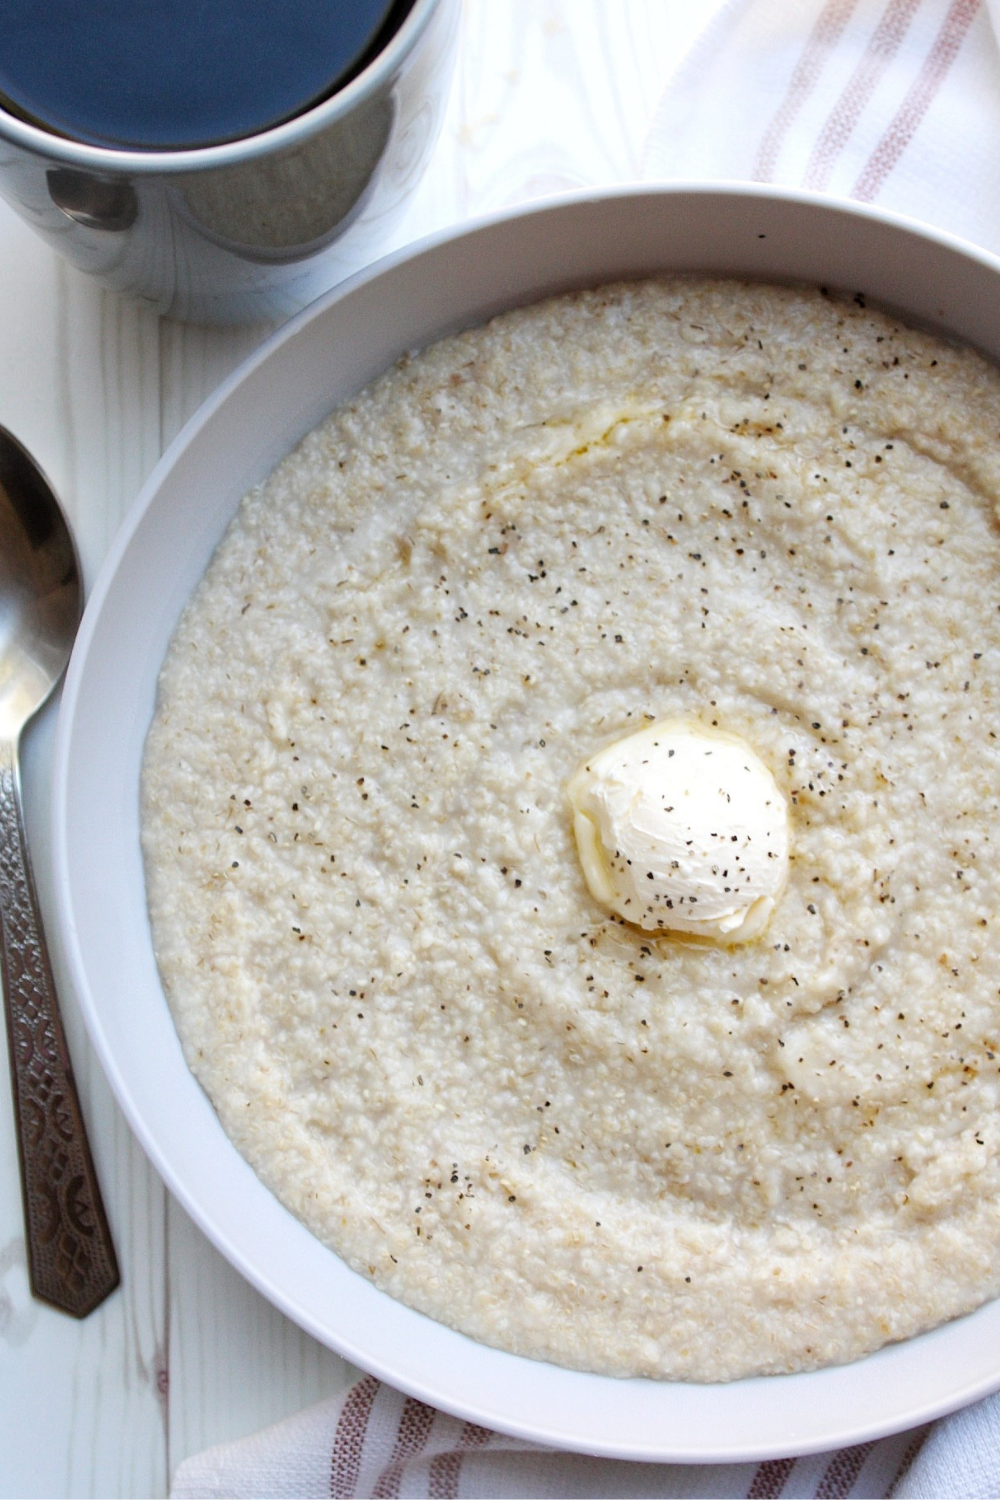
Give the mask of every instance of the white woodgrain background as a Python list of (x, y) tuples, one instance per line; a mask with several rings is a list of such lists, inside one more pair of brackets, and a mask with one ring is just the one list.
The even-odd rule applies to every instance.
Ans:
[[(82, 1030), (50, 924), (70, 1043), (123, 1271), (122, 1289), (82, 1325), (31, 1301), (26, 1281), (16, 1151), (8, 1100), (0, 1097), (0, 1494), (7, 1496), (162, 1496), (180, 1459), (210, 1444), (245, 1434), (345, 1386), (356, 1372), (273, 1309), (221, 1259), (164, 1189), (125, 1125)], [(467, 0), (458, 65), (444, 131), (395, 245), (467, 217), (569, 188), (638, 179), (644, 136), (663, 85), (719, 0)], [(265, 336), (267, 329), (213, 331), (175, 324), (104, 292), (58, 258), (0, 203), (0, 419), (30, 447), (55, 483), (72, 519), (90, 585), (118, 524), (166, 444), (217, 383)], [(55, 711), (46, 711), (27, 737), (24, 780), (31, 841), (43, 905), (50, 910), (48, 777)]]

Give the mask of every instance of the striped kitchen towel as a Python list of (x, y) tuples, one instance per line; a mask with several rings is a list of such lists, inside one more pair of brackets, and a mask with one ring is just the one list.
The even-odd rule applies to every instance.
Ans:
[(1000, 55), (990, 23), (990, 8), (1000, 23), (1000, 0), (871, 0), (726, 0), (667, 86), (654, 113), (643, 150), (643, 176), (652, 179), (734, 179), (806, 187), (883, 206), (943, 228), (994, 251), (1000, 251)]
[(987, 1497), (1000, 1495), (1000, 1398), (992, 1398), (933, 1426), (830, 1453), (756, 1463), (697, 1466), (634, 1463), (556, 1452), (449, 1417), (367, 1376), (338, 1398), (330, 1399), (249, 1438), (214, 1448), (182, 1463), (174, 1479), (173, 1500), (224, 1497), (612, 1497), (885, 1497)]

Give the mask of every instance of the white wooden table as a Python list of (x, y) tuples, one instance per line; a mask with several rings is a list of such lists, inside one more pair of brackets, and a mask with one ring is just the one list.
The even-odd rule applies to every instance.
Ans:
[[(357, 1372), (278, 1313), (227, 1266), (168, 1194), (125, 1125), (82, 1029), (50, 919), (49, 927), (74, 1063), (122, 1268), (122, 1288), (82, 1325), (32, 1301), (27, 1284), (15, 1141), (8, 1099), (0, 1097), (0, 1496), (163, 1496), (176, 1465), (193, 1451), (252, 1431), (344, 1387)], [(467, 0), (459, 61), (446, 122), (426, 177), (394, 245), (474, 215), (561, 190), (639, 178), (644, 134), (666, 79), (719, 0)], [(120, 521), (163, 449), (214, 386), (266, 335), (267, 329), (209, 330), (163, 321), (141, 306), (112, 296), (60, 261), (6, 206), (0, 203), (0, 419), (33, 451), (54, 482), (71, 514), (89, 587)], [(44, 910), (51, 912), (49, 767), (56, 708), (31, 728), (23, 770), (29, 831)]]

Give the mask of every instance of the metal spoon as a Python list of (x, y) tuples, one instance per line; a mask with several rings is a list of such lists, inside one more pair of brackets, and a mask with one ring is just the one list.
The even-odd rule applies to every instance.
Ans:
[(68, 659), (83, 607), (80, 574), (71, 534), (50, 486), (26, 450), (0, 426), (0, 949), (31, 1286), (35, 1296), (78, 1318), (87, 1315), (119, 1284), (118, 1267), (86, 1137), (39, 915), (24, 832), (18, 762), (20, 732), (54, 690)]

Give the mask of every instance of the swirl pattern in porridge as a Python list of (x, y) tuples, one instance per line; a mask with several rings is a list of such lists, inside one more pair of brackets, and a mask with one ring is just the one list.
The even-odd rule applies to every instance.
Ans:
[[(999, 375), (984, 361), (850, 301), (794, 289), (681, 280), (600, 288), (511, 313), (406, 360), (320, 426), (243, 504), (181, 620), (164, 667), (143, 772), (143, 846), (156, 955), (187, 1057), (235, 1144), (284, 1203), (350, 1264), (393, 1296), (488, 1343), (560, 1364), (616, 1374), (711, 1380), (846, 1361), (971, 1309), (1000, 1290), (1000, 729)], [(650, 723), (678, 717), (740, 737), (769, 769), (790, 807), (791, 871), (765, 932), (738, 947), (641, 930), (595, 901), (579, 863), (565, 784), (584, 757)]]

